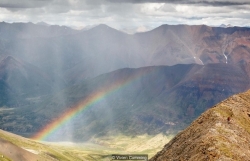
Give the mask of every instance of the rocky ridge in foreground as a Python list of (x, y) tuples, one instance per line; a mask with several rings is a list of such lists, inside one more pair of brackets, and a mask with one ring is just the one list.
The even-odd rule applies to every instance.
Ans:
[(237, 161), (249, 160), (250, 156), (250, 144), (248, 144), (250, 141), (250, 91), (235, 95), (227, 99), (216, 105), (212, 108), (206, 111), (187, 128), (181, 132), (167, 144), (165, 145), (163, 149), (154, 156), (150, 161), (164, 161), (162, 160), (174, 161), (178, 160), (179, 161), (194, 161), (198, 160), (201, 161), (210, 160)]

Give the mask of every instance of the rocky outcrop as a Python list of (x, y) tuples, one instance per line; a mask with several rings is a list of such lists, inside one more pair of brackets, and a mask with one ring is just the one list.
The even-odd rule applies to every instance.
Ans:
[(152, 158), (151, 157), (150, 161), (195, 161), (215, 160), (238, 161), (249, 160), (250, 154), (250, 145), (248, 144), (250, 140), (250, 98), (250, 91), (236, 95), (235, 95), (227, 99), (216, 105), (204, 113), (197, 119), (187, 128), (181, 132), (175, 137), (159, 152)]

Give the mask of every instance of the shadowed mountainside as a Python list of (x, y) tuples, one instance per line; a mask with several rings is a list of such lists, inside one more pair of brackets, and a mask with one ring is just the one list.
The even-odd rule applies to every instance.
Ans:
[[(2, 129), (22, 134), (29, 133), (42, 129), (45, 125), (58, 118), (65, 110), (74, 109), (76, 105), (85, 100), (93, 100), (91, 104), (87, 106), (80, 103), (80, 107), (84, 110), (59, 129), (55, 134), (46, 139), (51, 140), (66, 140), (70, 138), (74, 140), (87, 140), (93, 137), (98, 137), (106, 135), (115, 135), (120, 133), (131, 136), (132, 135), (148, 134), (152, 135), (160, 133), (169, 134), (174, 134), (185, 127), (203, 112), (210, 107), (232, 95), (246, 90), (249, 84), (249, 79), (241, 68), (227, 64), (209, 64), (204, 66), (191, 64), (193, 65), (179, 65), (171, 66), (147, 67), (135, 69), (124, 68), (107, 74), (104, 74), (68, 88), (53, 96), (49, 96), (41, 103), (36, 105), (36, 108), (26, 108), (33, 110), (19, 109), (4, 110), (0, 113), (2, 117), (1, 121)], [(8, 124), (8, 122), (18, 122), (18, 126), (16, 123)], [(98, 100), (94, 99), (98, 94)]]
[(205, 112), (198, 118), (187, 128), (181, 132), (168, 143), (164, 146), (163, 150), (157, 153), (150, 161), (180, 160), (194, 161), (195, 160), (203, 161), (208, 160), (239, 160), (237, 161), (245, 160), (249, 160), (250, 154), (250, 147), (248, 143), (250, 136), (250, 91), (235, 95), (221, 102)]
[(11, 56), (7, 56), (1, 60), (0, 61), (0, 96), (1, 94), (0, 101), (0, 107), (6, 105), (4, 106), (11, 107), (21, 107), (26, 105), (32, 102), (32, 101), (27, 98), (31, 97), (39, 97), (43, 95), (51, 93), (55, 85), (53, 87), (53, 83), (52, 81), (47, 74), (41, 71), (41, 70), (34, 66), (21, 60), (16, 59)]

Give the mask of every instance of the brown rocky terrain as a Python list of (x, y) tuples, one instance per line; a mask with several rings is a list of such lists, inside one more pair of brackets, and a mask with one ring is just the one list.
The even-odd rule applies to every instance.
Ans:
[(207, 160), (211, 161), (215, 160), (217, 161), (221, 160), (226, 161), (245, 161), (249, 160), (250, 156), (250, 144), (249, 146), (250, 136), (250, 91), (232, 96), (229, 98), (216, 105), (212, 108), (206, 111), (187, 128), (172, 139), (169, 143), (165, 145), (163, 149), (154, 156), (150, 161), (203, 161)]

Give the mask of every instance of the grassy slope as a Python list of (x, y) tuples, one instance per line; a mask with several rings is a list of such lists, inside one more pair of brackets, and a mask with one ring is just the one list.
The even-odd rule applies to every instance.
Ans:
[(59, 147), (55, 146), (53, 146), (38, 142), (28, 139), (12, 134), (5, 132), (1, 130), (0, 132), (0, 136), (1, 138), (10, 142), (22, 148), (35, 153), (38, 153), (41, 158), (41, 160), (49, 160), (47, 161), (54, 160), (81, 160), (82, 158), (74, 153), (73, 151), (70, 151), (67, 155), (63, 149), (59, 149)]
[[(18, 135), (13, 134), (0, 130), (0, 138), (8, 141), (28, 151), (38, 155), (40, 158), (40, 160), (45, 160), (49, 161), (53, 160), (68, 161), (75, 160), (73, 161), (90, 160), (110, 160), (110, 154), (148, 154), (150, 158), (158, 151), (162, 148), (162, 146), (172, 138), (172, 136), (165, 136), (161, 134), (155, 136), (143, 135), (132, 137), (121, 135), (114, 137), (105, 137), (96, 139), (92, 139), (91, 142), (85, 143), (81, 143), (77, 144), (66, 142), (53, 143), (49, 142), (39, 142), (18, 136)], [(9, 156), (4, 156), (3, 160), (8, 160)], [(0, 152), (0, 158), (2, 155), (0, 150)]]

